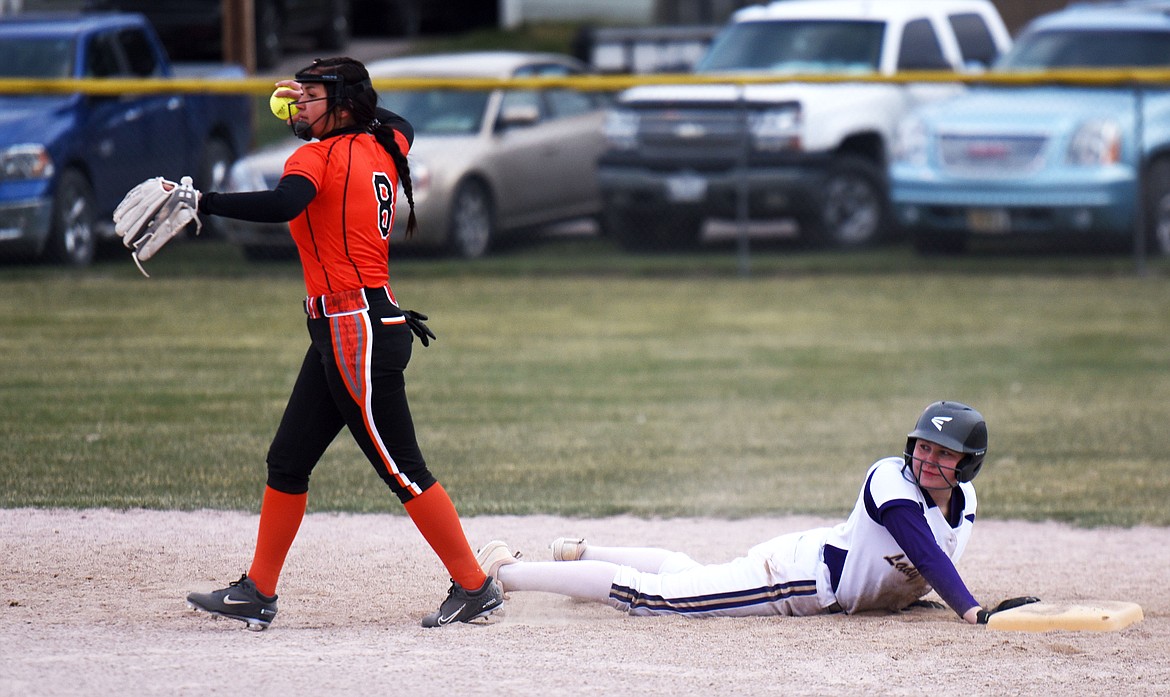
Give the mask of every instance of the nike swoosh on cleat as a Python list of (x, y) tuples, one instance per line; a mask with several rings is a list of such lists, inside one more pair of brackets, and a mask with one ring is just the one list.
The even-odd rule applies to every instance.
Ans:
[(441, 626), (449, 623), (454, 620), (454, 618), (466, 607), (466, 603), (450, 614), (446, 616), (440, 615), (438, 619), (438, 624)]
[(247, 604), (251, 601), (245, 600), (237, 600), (230, 597), (232, 596), (225, 596), (223, 599), (223, 603), (226, 605), (234, 605)]

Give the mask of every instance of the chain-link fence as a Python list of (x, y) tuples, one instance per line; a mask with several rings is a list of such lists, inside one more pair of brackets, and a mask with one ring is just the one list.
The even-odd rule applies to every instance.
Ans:
[[(393, 107), (412, 114), (421, 133), (411, 163), (417, 204), (437, 206), (419, 220), (432, 229), (437, 248), (467, 256), (490, 252), (491, 241), (477, 249), (451, 243), (452, 220), (461, 217), (490, 237), (561, 219), (594, 219), (601, 233), (632, 254), (701, 249), (738, 254), (747, 273), (753, 251), (769, 245), (849, 247), (868, 240), (857, 229), (878, 224), (879, 239), (924, 241), (931, 217), (951, 216), (979, 239), (998, 239), (1043, 219), (1045, 212), (1006, 188), (976, 205), (912, 199), (907, 173), (930, 156), (970, 177), (982, 170), (1003, 179), (1011, 166), (1035, 167), (1042, 144), (1011, 133), (1008, 124), (963, 136), (931, 131), (915, 118), (903, 121), (888, 142), (853, 141), (823, 155), (841, 159), (821, 176), (796, 176), (792, 183), (804, 193), (795, 196), (770, 183), (786, 170), (759, 147), (805, 147), (794, 134), (801, 121), (751, 99), (752, 88), (769, 88), (777, 79), (760, 76), (721, 77), (673, 75), (528, 77), (511, 80), (377, 78), (375, 85)], [(0, 252), (45, 254), (70, 262), (70, 240), (89, 218), (99, 240), (105, 236), (112, 208), (131, 185), (151, 175), (175, 178), (191, 173), (209, 191), (273, 187), (296, 140), (287, 135), (287, 126), (265, 113), (270, 80), (180, 77), (120, 79), (6, 78), (0, 81), (0, 97), (19, 126), (7, 129), (2, 189), (7, 222), (0, 232)], [(906, 90), (962, 83), (996, 85), (1001, 93), (1039, 89), (1050, 98), (1080, 99), (1111, 107), (1111, 118), (1089, 118), (1060, 154), (1104, 159), (1106, 201), (1089, 189), (1065, 196), (1057, 214), (1068, 232), (1108, 229), (1104, 239), (1115, 249), (1132, 249), (1139, 269), (1147, 253), (1165, 253), (1170, 245), (1170, 157), (1168, 74), (1158, 70), (1041, 72), (958, 77), (949, 73), (921, 73), (892, 76), (793, 76), (784, 83), (858, 90), (879, 86)], [(453, 142), (459, 128), (482, 125), (489, 103), (497, 125), (477, 133), (510, 156), (512, 178), (466, 177), (467, 186), (442, 186), (450, 160), (439, 144)], [(718, 86), (731, 98), (694, 112), (676, 107), (634, 108), (613, 96), (633, 86), (664, 85)], [(150, 118), (196, 114), (200, 99), (232, 98), (237, 116), (212, 129), (204, 118), (151, 135)], [(81, 104), (89, 113), (85, 126), (98, 129), (72, 141), (73, 154), (58, 154), (56, 116)], [(643, 166), (672, 143), (720, 165), (703, 168)], [(268, 226), (263, 244), (242, 242), (254, 258), (288, 258), (292, 248), (280, 226)], [(34, 250), (19, 247), (17, 227), (39, 225), (63, 236)], [(537, 156), (576, 145), (576, 159), (563, 172)], [(96, 174), (84, 164), (87, 157), (118, 165), (117, 174)], [(512, 204), (523, 201), (552, 214), (513, 215)], [(211, 223), (210, 234), (233, 235), (231, 225)], [(233, 129), (250, 133), (247, 142), (229, 134)]]

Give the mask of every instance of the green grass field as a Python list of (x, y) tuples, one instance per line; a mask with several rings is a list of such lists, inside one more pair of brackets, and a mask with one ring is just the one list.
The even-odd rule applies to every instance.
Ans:
[[(730, 252), (645, 258), (623, 255), (598, 242), (565, 242), (524, 247), (475, 263), (412, 257), (392, 262), (392, 282), (403, 305), (428, 312), (439, 340), (427, 350), (418, 345), (407, 378), (419, 435), (430, 465), (465, 515), (543, 513), (594, 516), (842, 514), (850, 510), (864, 471), (877, 457), (898, 454), (920, 408), (937, 397), (968, 401), (986, 415), (992, 436), (988, 463), (978, 481), (985, 517), (1066, 520), (1085, 525), (1169, 525), (1170, 268), (1160, 259), (1140, 278), (1126, 257), (976, 255), (958, 259), (923, 259), (899, 248), (864, 253), (760, 252), (745, 277)], [(142, 278), (127, 258), (110, 259), (85, 272), (33, 266), (0, 266), (0, 342), (4, 363), (0, 391), (0, 506), (257, 509), (264, 478), (264, 456), (307, 342), (299, 300), (304, 290), (295, 264), (248, 266), (229, 246), (204, 243), (180, 245), (151, 262), (152, 280)], [(399, 512), (400, 508), (344, 433), (315, 472), (311, 510)]]

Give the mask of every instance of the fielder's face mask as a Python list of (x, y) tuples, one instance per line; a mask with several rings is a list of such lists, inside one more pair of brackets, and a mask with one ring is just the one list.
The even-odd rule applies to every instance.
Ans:
[[(295, 74), (294, 80), (301, 83), (318, 83), (326, 86), (326, 97), (301, 101), (301, 103), (323, 99), (327, 99), (328, 113), (340, 106), (346, 105), (366, 91), (372, 89), (372, 82), (367, 78), (352, 84), (347, 84), (345, 78), (336, 72), (316, 73), (311, 71), (315, 69), (319, 61), (315, 61), (314, 65)], [(299, 138), (306, 141), (311, 140), (310, 130), (316, 121), (310, 123), (302, 121), (292, 123), (293, 133)]]

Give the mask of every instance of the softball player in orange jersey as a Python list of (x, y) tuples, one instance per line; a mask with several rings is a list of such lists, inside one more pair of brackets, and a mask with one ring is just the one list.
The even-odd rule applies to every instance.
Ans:
[(199, 212), (259, 222), (289, 222), (303, 268), (307, 294), (304, 305), (311, 342), (267, 458), (268, 471), (254, 556), (248, 572), (225, 588), (207, 593), (191, 593), (186, 600), (192, 608), (243, 621), (252, 629), (265, 629), (276, 615), (276, 582), (305, 512), (310, 473), (344, 425), (382, 478), (402, 502), (408, 514), (449, 572), (453, 583), (439, 610), (422, 619), (424, 627), (464, 622), (490, 614), (504, 602), (499, 585), (483, 573), (466, 539), (455, 506), (428, 469), (418, 445), (405, 392), (404, 374), (415, 334), (427, 345), (433, 336), (422, 322), (426, 316), (399, 309), (388, 282), (388, 249), (400, 180), (410, 207), (407, 236), (415, 230), (412, 190), (406, 156), (413, 139), (413, 128), (399, 116), (377, 106), (377, 96), (364, 65), (348, 57), (318, 60), (289, 80), (277, 82), (279, 96), (295, 97), (300, 111), (288, 122), (297, 136), (309, 142), (288, 158), (280, 184), (272, 191), (225, 194), (209, 192), (201, 196)]

